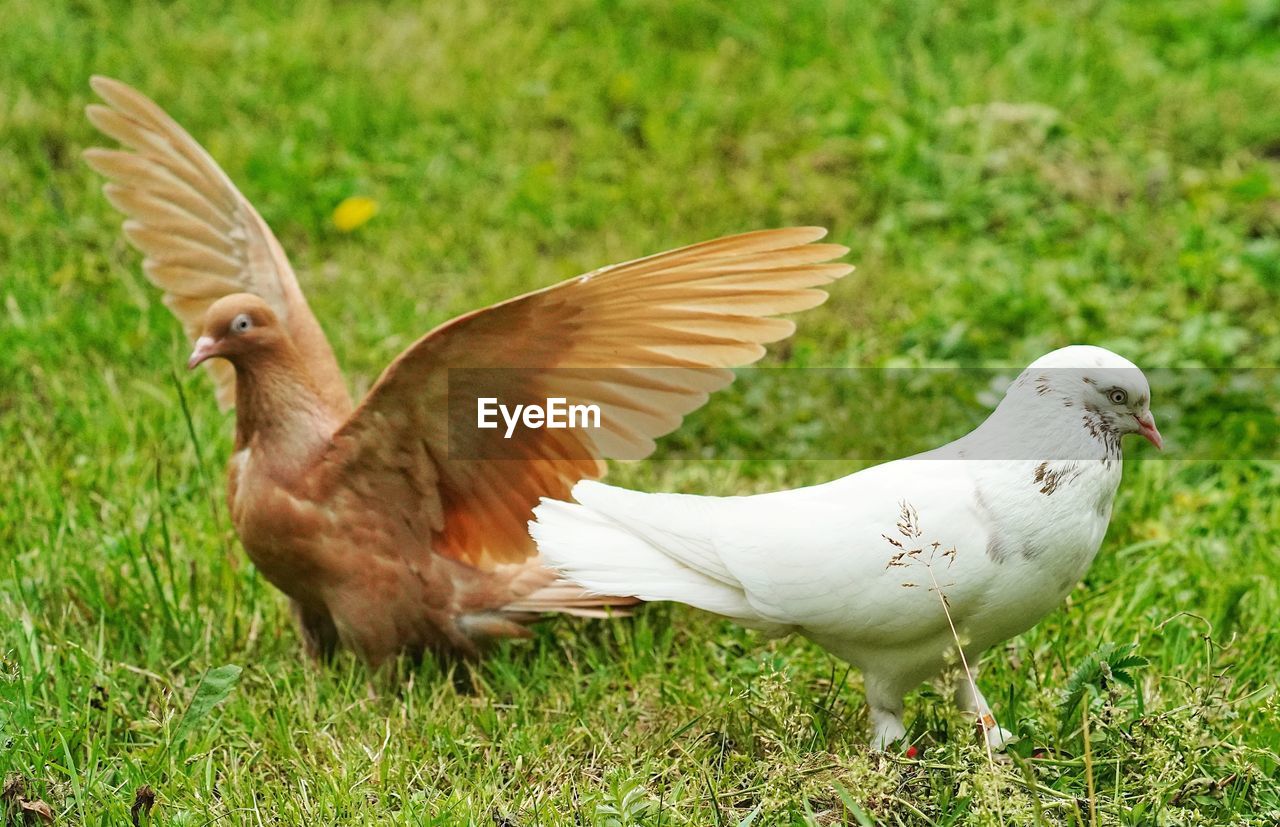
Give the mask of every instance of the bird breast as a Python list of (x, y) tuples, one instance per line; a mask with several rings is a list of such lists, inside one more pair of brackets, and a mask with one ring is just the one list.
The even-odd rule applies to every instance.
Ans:
[(323, 547), (329, 521), (322, 508), (300, 497), (273, 479), (256, 461), (251, 448), (246, 447), (233, 454), (228, 464), (228, 497), (233, 525), (248, 556), (269, 581), (296, 599), (307, 600), (323, 583), (326, 571)]
[(989, 599), (980, 602), (966, 624), (972, 627), (974, 637), (993, 643), (1024, 631), (1053, 609), (1083, 577), (1099, 549), (1109, 522), (1111, 507), (1119, 482), (1120, 462), (1085, 460), (1081, 461), (1001, 463), (1009, 467), (998, 472), (980, 474), (975, 487), (975, 515), (985, 530), (985, 552), (991, 575)]

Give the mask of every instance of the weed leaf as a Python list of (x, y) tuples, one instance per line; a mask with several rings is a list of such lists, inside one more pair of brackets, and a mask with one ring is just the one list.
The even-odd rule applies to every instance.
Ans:
[(1132, 687), (1135, 682), (1130, 670), (1148, 665), (1149, 659), (1134, 653), (1134, 644), (1106, 643), (1077, 666), (1067, 681), (1066, 696), (1060, 709), (1061, 732), (1065, 734), (1075, 724), (1077, 708), (1091, 687), (1104, 692), (1112, 681)]
[(215, 706), (227, 698), (233, 690), (243, 670), (239, 665), (229, 664), (208, 670), (201, 679), (187, 708), (175, 731), (174, 740), (179, 741), (194, 727), (206, 718)]

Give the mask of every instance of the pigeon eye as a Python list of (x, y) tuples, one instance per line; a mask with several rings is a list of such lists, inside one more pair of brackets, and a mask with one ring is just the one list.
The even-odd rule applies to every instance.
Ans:
[(247, 314), (240, 314), (234, 318), (230, 326), (232, 331), (238, 333), (242, 333), (248, 330), (252, 327), (252, 322), (250, 318)]
[(1108, 398), (1113, 404), (1120, 405), (1126, 404), (1128, 400), (1128, 395), (1123, 389), (1115, 388), (1108, 392)]

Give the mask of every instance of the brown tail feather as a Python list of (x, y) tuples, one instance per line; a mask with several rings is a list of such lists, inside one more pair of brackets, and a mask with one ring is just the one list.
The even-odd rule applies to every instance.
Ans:
[(502, 608), (505, 613), (527, 613), (540, 614), (552, 612), (587, 618), (624, 617), (631, 615), (627, 609), (642, 602), (638, 598), (595, 594), (567, 580), (558, 580)]

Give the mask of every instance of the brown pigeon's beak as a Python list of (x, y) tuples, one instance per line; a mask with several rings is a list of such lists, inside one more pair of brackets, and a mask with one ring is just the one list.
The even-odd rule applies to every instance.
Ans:
[(201, 336), (197, 340), (193, 351), (188, 361), (187, 366), (189, 370), (193, 369), (206, 360), (216, 355), (216, 346), (217, 342), (214, 338), (207, 336)]
[(1159, 450), (1163, 450), (1163, 439), (1157, 428), (1153, 414), (1149, 411), (1145, 411), (1140, 415), (1135, 415), (1139, 428), (1138, 432), (1147, 439)]

